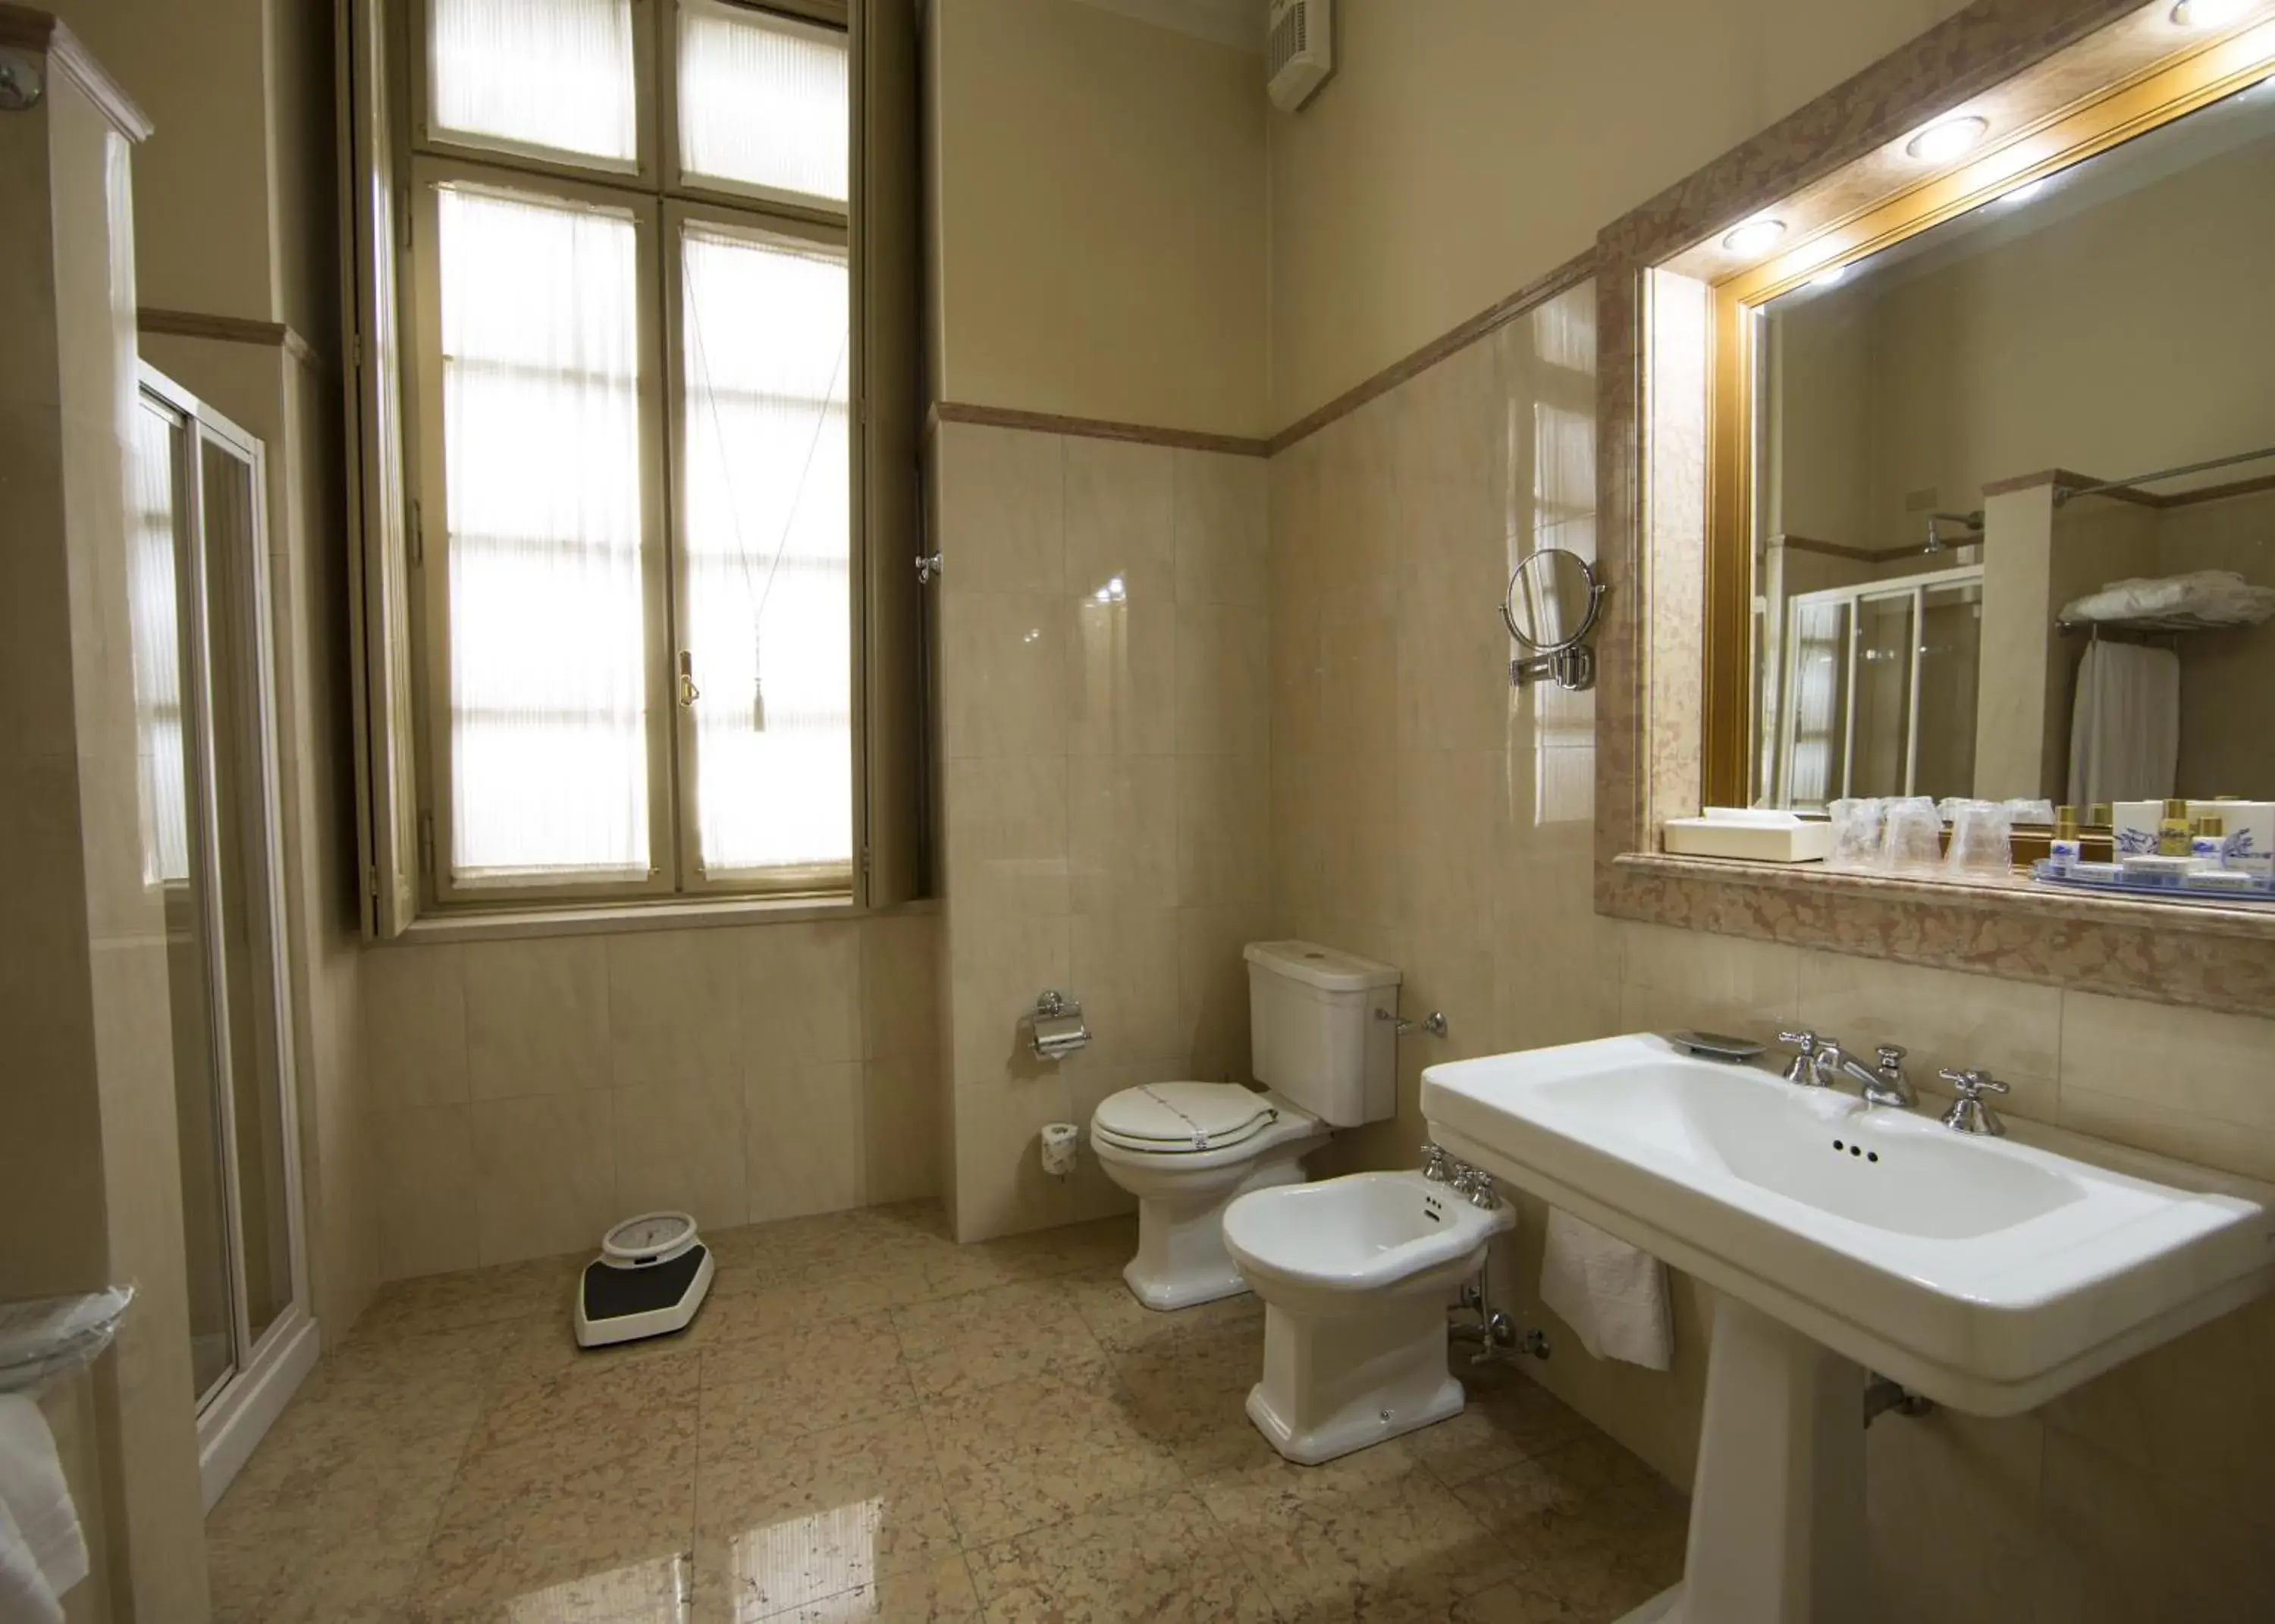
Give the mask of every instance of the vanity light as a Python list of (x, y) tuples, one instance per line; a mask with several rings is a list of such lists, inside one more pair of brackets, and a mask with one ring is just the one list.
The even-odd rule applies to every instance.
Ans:
[(2044, 177), (2026, 183), (2004, 193), (1995, 200), (2001, 206), (2017, 205), (2040, 193), (2047, 183)]
[(1766, 250), (1785, 233), (1787, 227), (1781, 219), (1764, 218), (1749, 222), (1731, 230), (1721, 240), (1722, 248), (1742, 256), (1751, 257)]
[(1808, 285), (1814, 287), (1829, 287), (1838, 283), (1845, 278), (1848, 267), (1845, 264), (1837, 262), (1825, 268), (1809, 278)]
[(1909, 157), (1939, 164), (1954, 158), (1976, 146), (1989, 131), (1988, 120), (1971, 115), (1943, 120), (1924, 128), (1910, 138), (1904, 149)]
[(2174, 26), (2186, 28), (2216, 27), (2239, 18), (2250, 8), (2254, 0), (2177, 0), (2170, 13), (2170, 20)]

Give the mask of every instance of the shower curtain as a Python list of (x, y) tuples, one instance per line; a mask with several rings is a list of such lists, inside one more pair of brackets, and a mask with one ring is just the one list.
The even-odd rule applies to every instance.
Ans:
[(2082, 810), (2092, 803), (2167, 798), (2174, 793), (2179, 735), (2180, 667), (2176, 654), (2170, 650), (2096, 638), (2087, 648), (2076, 676), (2067, 800)]

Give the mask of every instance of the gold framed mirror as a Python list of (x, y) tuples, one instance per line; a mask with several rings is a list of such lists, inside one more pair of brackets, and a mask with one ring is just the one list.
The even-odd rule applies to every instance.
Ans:
[[(1848, 472), (1853, 523), (1810, 518), (1786, 461), (1840, 416), (1802, 386), (1805, 321), (1786, 319), (1813, 306), (1868, 329), (1865, 307), (1955, 272), (1979, 276), (2000, 244), (2045, 242), (2093, 214), (2275, 153), (2275, 4), (2207, 7), (1999, 0), (1956, 17), (1607, 228), (1599, 240), (1599, 478), (1614, 585), (1605, 632), (1596, 895), (1603, 912), (1870, 951), (1896, 957), (2217, 1007), (2258, 1008), (2275, 999), (2275, 909), (2052, 894), (2022, 872), (1783, 871), (1668, 853), (1664, 827), (1705, 806), (1818, 806), (1859, 790), (1981, 796), (2043, 804), (2037, 832), (2014, 839), (2018, 859), (2042, 850), (2055, 806), (2071, 801), (2067, 744), (2081, 649), (2101, 638), (2060, 624), (2076, 585), (2054, 577), (2052, 530), (2103, 511), (2205, 515), (2230, 496), (2275, 503), (2275, 459), (2245, 461), (2275, 445), (2275, 428), (2108, 359), (2116, 327), (2076, 315), (2046, 271), (2003, 273), (2033, 317), (2068, 316), (2070, 381), (2022, 412), (2026, 427), (2097, 417), (2084, 377), (2119, 377), (2100, 397), (2158, 431), (2132, 442), (2007, 433), (1976, 457), (1978, 378), (1938, 375), (1963, 343), (1978, 369), (2017, 371), (1999, 327), (1949, 315), (1916, 329), (1951, 339), (1941, 351), (1916, 342), (1908, 398), (1928, 439), (1962, 443), (1951, 476)], [(2199, 276), (2173, 233), (2134, 230), (2132, 258), (2095, 266), (2133, 291), (2135, 338), (2140, 299), (2154, 297), (2215, 333), (2241, 306)], [(2029, 546), (2000, 550), (1984, 527), (2026, 505), (2038, 517), (2029, 638), (1982, 630), (2000, 569), (2032, 561)], [(1815, 701), (1856, 725), (1815, 738), (1816, 775), (1804, 784), (1788, 699), (1798, 643), (1814, 638), (1824, 673)], [(1951, 657), (1971, 621), (1974, 693), (1934, 669)], [(2002, 705), (2012, 762), (1984, 748), (1985, 691)], [(2275, 746), (2266, 790), (2209, 782), (2165, 794), (2275, 797)], [(1767, 550), (1797, 540), (1795, 579), (1770, 579)], [(2238, 214), (2275, 230), (2264, 181)], [(2077, 585), (2079, 598), (2145, 570), (2122, 567)], [(2143, 271), (2150, 248), (2167, 252), (2165, 272)], [(2213, 349), (2223, 374), (2249, 370)], [(2247, 335), (2226, 348), (2264, 354)]]

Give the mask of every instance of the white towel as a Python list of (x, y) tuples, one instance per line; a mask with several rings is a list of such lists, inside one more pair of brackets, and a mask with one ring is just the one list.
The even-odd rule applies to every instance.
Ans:
[(1540, 1287), (1542, 1301), (1573, 1328), (1590, 1354), (1597, 1358), (1616, 1358), (1664, 1372), (1671, 1364), (1672, 1324), (1665, 1267), (1655, 1258), (1559, 1209), (1551, 1209), (1547, 1223)]
[(62, 1616), (58, 1598), (87, 1576), (88, 1553), (52, 1435), (36, 1403), (23, 1394), (0, 1394), (0, 1624), (49, 1624)]
[(2177, 655), (2168, 649), (2097, 639), (2085, 649), (2077, 674), (2071, 736), (2067, 801), (2079, 807), (2124, 800), (2163, 800), (2173, 795), (2179, 744), (2180, 668)]

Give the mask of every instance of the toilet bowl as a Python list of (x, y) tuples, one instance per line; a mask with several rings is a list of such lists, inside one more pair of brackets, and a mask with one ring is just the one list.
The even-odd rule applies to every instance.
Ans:
[(1417, 1172), (1368, 1173), (1243, 1194), (1223, 1212), (1224, 1243), (1245, 1280), (1266, 1305), (1264, 1369), (1247, 1401), (1247, 1414), (1281, 1454), (1301, 1464), (1316, 1464), (1453, 1416), (1463, 1409), (1464, 1391), (1448, 1371), (1447, 1310), (1453, 1290), (1483, 1267), (1491, 1238), (1514, 1227), (1515, 1213), (1506, 1203), (1486, 1210)]
[(1326, 1141), (1326, 1126), (1282, 1099), (1236, 1084), (1177, 1082), (1125, 1090), (1101, 1103), (1091, 1124), (1091, 1146), (1109, 1178), (1139, 1199), (1139, 1246), (1122, 1273), (1132, 1292), (1148, 1307), (1168, 1311), (1243, 1293), (1248, 1288), (1224, 1244), (1221, 1219), (1226, 1205), (1242, 1194), (1303, 1181), (1301, 1159)]
[(1236, 1197), (1303, 1182), (1302, 1158), (1326, 1143), (1333, 1129), (1385, 1120), (1395, 1113), (1396, 969), (1314, 944), (1288, 940), (1249, 943), (1243, 952), (1250, 972), (1251, 1061), (1259, 1089), (1229, 1082), (1161, 1082), (1122, 1090), (1100, 1102), (1091, 1121), (1089, 1141), (1106, 1175), (1139, 1201), (1139, 1243), (1123, 1278), (1140, 1302), (1156, 1310), (1180, 1310), (1248, 1289), (1223, 1240), (1222, 1212)]

